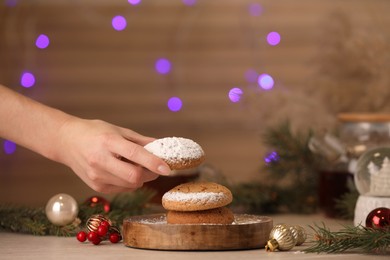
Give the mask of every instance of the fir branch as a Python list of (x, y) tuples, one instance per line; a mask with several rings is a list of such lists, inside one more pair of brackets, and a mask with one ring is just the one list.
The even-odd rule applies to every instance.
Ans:
[(56, 226), (51, 223), (46, 216), (44, 208), (32, 208), (23, 206), (5, 205), (0, 205), (0, 230), (19, 233), (26, 233), (36, 235), (73, 236), (82, 229), (89, 217), (95, 214), (103, 214), (108, 216), (117, 226), (121, 226), (125, 217), (144, 213), (146, 205), (154, 195), (154, 191), (144, 189), (140, 189), (134, 192), (119, 194), (114, 197), (111, 203), (111, 210), (108, 214), (104, 212), (103, 206), (99, 205), (92, 207), (84, 204), (80, 204), (78, 217), (70, 224), (63, 226)]
[(387, 253), (390, 248), (390, 227), (385, 227), (382, 229), (368, 228), (361, 226), (344, 226), (344, 228), (335, 232), (330, 231), (323, 223), (322, 227), (316, 225), (315, 227), (309, 226), (314, 232), (314, 245), (302, 251), (309, 253), (340, 253), (349, 250), (359, 250), (365, 253)]
[(318, 168), (318, 159), (311, 151), (308, 146), (309, 141), (313, 134), (311, 130), (304, 133), (302, 132), (293, 133), (291, 126), (289, 121), (285, 121), (273, 127), (266, 129), (263, 135), (263, 141), (266, 146), (275, 151), (280, 158), (266, 165), (266, 169), (275, 177), (279, 179), (288, 176), (294, 175), (295, 181), (300, 184), (304, 184), (310, 182), (310, 185), (316, 185), (317, 181), (317, 177), (315, 173)]
[(152, 199), (156, 192), (153, 190), (143, 188), (131, 193), (123, 193), (116, 195), (113, 199), (111, 203), (111, 210), (107, 216), (115, 223), (120, 226), (122, 225), (124, 218), (129, 216), (142, 214), (146, 211), (145, 205)]
[(348, 219), (352, 220), (354, 217), (354, 213), (357, 200), (359, 196), (359, 192), (357, 190), (353, 181), (354, 180), (348, 180), (347, 184), (348, 192), (347, 192), (340, 197), (340, 198), (335, 200), (335, 209), (337, 210), (338, 214), (341, 218)]
[(0, 230), (21, 233), (26, 233), (36, 235), (46, 235), (69, 236), (74, 235), (78, 230), (78, 226), (73, 223), (61, 227), (51, 224), (47, 218), (43, 208), (34, 208), (18, 206), (6, 205), (0, 205)]
[(283, 179), (287, 179), (291, 183), (286, 186), (279, 192), (280, 204), (284, 206), (291, 212), (302, 213), (311, 213), (316, 210), (317, 198), (318, 176), (318, 171), (320, 163), (320, 158), (315, 155), (309, 148), (309, 141), (313, 134), (311, 130), (304, 132), (293, 132), (289, 121), (287, 120), (273, 127), (266, 129), (263, 135), (263, 143), (271, 150), (276, 152), (278, 157), (265, 165), (265, 170), (269, 173), (274, 182), (272, 186), (276, 187)]

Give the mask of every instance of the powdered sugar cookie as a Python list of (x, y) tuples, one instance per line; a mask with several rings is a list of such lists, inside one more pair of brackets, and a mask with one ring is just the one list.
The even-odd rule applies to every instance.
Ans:
[(162, 198), (162, 204), (165, 209), (175, 211), (197, 211), (213, 209), (225, 206), (232, 202), (233, 197), (231, 191), (226, 187), (216, 183), (210, 182), (192, 182), (179, 185), (165, 193)]
[(167, 223), (172, 224), (231, 224), (234, 220), (234, 215), (231, 210), (225, 207), (222, 207), (214, 209), (199, 211), (186, 212), (182, 211), (168, 211), (166, 217)]
[(166, 138), (158, 139), (144, 146), (145, 149), (164, 160), (168, 164), (172, 170), (181, 170), (193, 168), (200, 165), (205, 159), (205, 154), (201, 146), (192, 140), (180, 137), (168, 137)]

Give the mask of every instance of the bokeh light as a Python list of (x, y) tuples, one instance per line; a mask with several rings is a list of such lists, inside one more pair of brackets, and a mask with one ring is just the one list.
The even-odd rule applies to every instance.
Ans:
[(248, 70), (247, 70), (245, 74), (245, 78), (247, 81), (247, 82), (251, 83), (255, 83), (257, 82), (258, 74), (254, 69), (250, 69)]
[(43, 34), (42, 34), (38, 36), (35, 43), (37, 48), (43, 49), (47, 48), (50, 42), (49, 37), (47, 35)]
[(276, 154), (278, 153), (274, 151), (269, 153), (264, 157), (265, 164), (269, 164), (277, 162), (280, 158), (278, 154)]
[(112, 20), (112, 26), (115, 30), (120, 31), (124, 30), (126, 28), (127, 24), (127, 23), (126, 19), (122, 16), (118, 15), (119, 16), (115, 16)]
[(30, 72), (24, 72), (21, 76), (20, 83), (23, 87), (28, 88), (34, 86), (35, 82), (35, 76)]
[(260, 87), (265, 90), (269, 90), (273, 88), (274, 84), (274, 80), (273, 79), (270, 75), (266, 74), (261, 74), (258, 78), (258, 83), (259, 87)]
[(182, 0), (183, 3), (188, 6), (192, 6), (196, 4), (197, 0)]
[(268, 44), (274, 46), (279, 44), (281, 39), (280, 34), (277, 32), (270, 32), (267, 36), (267, 40)]
[(16, 144), (13, 142), (8, 140), (4, 140), (3, 145), (4, 152), (7, 154), (13, 154), (16, 150)]
[(158, 73), (162, 74), (166, 74), (170, 72), (171, 70), (171, 63), (168, 59), (164, 58), (159, 58), (155, 63), (155, 68)]
[(5, 0), (5, 5), (9, 7), (15, 7), (17, 5), (18, 1), (19, 0)]
[(263, 10), (262, 6), (258, 3), (253, 3), (249, 4), (248, 10), (250, 15), (253, 16), (260, 16), (262, 14)]
[(168, 100), (167, 104), (168, 108), (173, 112), (176, 112), (181, 110), (183, 104), (181, 99), (178, 97), (172, 97)]
[(137, 5), (141, 3), (141, 0), (128, 0), (128, 3), (132, 5)]
[(228, 96), (229, 96), (230, 101), (235, 103), (239, 101), (240, 101), (241, 97), (243, 94), (243, 93), (242, 89), (241, 89), (237, 87), (230, 89)]

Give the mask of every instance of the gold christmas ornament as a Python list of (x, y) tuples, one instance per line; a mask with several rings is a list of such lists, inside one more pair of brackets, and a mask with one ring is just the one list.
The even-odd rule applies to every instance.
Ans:
[(287, 251), (293, 248), (296, 244), (296, 240), (293, 235), (291, 231), (289, 226), (285, 224), (279, 224), (274, 226), (270, 233), (269, 237), (269, 241), (268, 241), (266, 246), (265, 247), (266, 251), (274, 251), (278, 250), (283, 251)]
[(107, 221), (110, 225), (111, 227), (112, 225), (112, 224), (111, 220), (103, 215), (99, 214), (95, 214), (97, 215), (93, 215), (87, 220), (86, 225), (87, 229), (90, 231), (94, 231), (96, 232), (98, 228), (103, 221)]
[(290, 230), (296, 241), (296, 246), (302, 245), (305, 241), (307, 237), (306, 231), (305, 230), (302, 226), (296, 225), (292, 226), (290, 226)]
[(52, 198), (50, 198), (46, 205), (45, 209), (45, 213), (50, 222), (55, 225), (60, 226), (64, 226), (71, 223), (75, 220), (77, 216), (79, 211), (78, 204), (73, 197), (65, 193), (55, 194)]

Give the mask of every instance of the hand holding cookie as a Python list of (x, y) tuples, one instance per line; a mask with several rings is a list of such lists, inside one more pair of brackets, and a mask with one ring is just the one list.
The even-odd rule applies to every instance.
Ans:
[(201, 146), (192, 140), (180, 137), (165, 137), (167, 138), (158, 139), (144, 146), (145, 149), (151, 153), (162, 159), (170, 166), (171, 170), (181, 170), (193, 168), (199, 166), (205, 159), (205, 154)]

